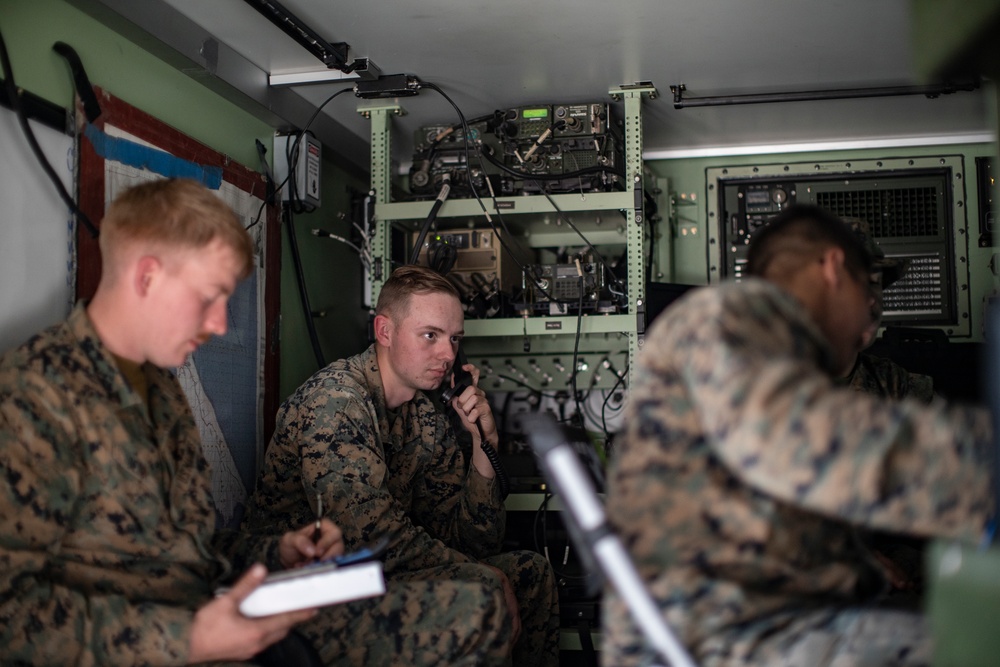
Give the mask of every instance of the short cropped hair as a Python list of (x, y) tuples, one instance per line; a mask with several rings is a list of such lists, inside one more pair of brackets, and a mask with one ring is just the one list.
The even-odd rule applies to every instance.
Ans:
[(231, 208), (207, 187), (192, 179), (159, 179), (134, 186), (119, 194), (110, 205), (101, 223), (99, 242), (102, 255), (106, 263), (122, 248), (134, 243), (143, 243), (173, 248), (202, 248), (217, 239), (233, 250), (241, 267), (240, 278), (248, 276), (253, 270), (254, 244), (249, 234)]
[(417, 265), (407, 265), (398, 268), (392, 273), (381, 289), (376, 306), (376, 314), (398, 319), (405, 317), (409, 304), (409, 296), (416, 294), (431, 294), (438, 293), (451, 295), (460, 301), (461, 297), (454, 285), (440, 274), (428, 267)]
[(857, 276), (869, 276), (872, 270), (873, 259), (860, 237), (842, 220), (828, 211), (816, 206), (803, 204), (790, 206), (770, 220), (766, 225), (753, 234), (748, 251), (746, 271), (751, 275), (766, 277), (777, 271), (790, 272), (803, 267), (831, 247), (838, 247), (844, 252), (845, 266), (849, 272)]

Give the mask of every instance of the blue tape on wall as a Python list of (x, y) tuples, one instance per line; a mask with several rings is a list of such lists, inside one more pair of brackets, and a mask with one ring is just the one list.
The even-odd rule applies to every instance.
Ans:
[(136, 143), (127, 139), (110, 136), (94, 126), (88, 123), (84, 133), (94, 147), (96, 153), (106, 160), (113, 160), (132, 167), (145, 169), (168, 178), (190, 178), (200, 182), (210, 189), (217, 190), (221, 187), (223, 172), (221, 167), (205, 166), (178, 158), (166, 152)]

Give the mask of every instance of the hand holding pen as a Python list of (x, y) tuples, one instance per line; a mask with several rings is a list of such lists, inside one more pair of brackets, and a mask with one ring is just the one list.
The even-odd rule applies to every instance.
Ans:
[(322, 507), (321, 496), (317, 493), (316, 521), (296, 530), (283, 535), (279, 544), (279, 557), (282, 565), (286, 568), (302, 566), (318, 560), (327, 560), (344, 552), (344, 545), (341, 530), (330, 520), (322, 516)]

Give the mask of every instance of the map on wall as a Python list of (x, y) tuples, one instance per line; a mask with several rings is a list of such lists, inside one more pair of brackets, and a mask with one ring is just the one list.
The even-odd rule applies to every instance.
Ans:
[[(264, 339), (261, 323), (263, 283), (263, 245), (259, 236), (264, 224), (254, 224), (263, 201), (222, 180), (215, 181), (210, 177), (200, 179), (230, 205), (255, 237), (258, 255), (254, 273), (239, 284), (228, 304), (228, 331), (223, 337), (214, 337), (192, 354), (176, 373), (191, 406), (201, 437), (204, 452), (211, 465), (213, 496), (220, 525), (234, 527), (240, 520), (249, 489), (253, 487), (261, 436), (262, 358)], [(105, 154), (105, 202), (110, 203), (119, 192), (137, 183), (175, 175), (181, 161), (164, 154), (135, 158), (155, 149), (137, 138), (115, 128), (107, 127), (100, 138)], [(198, 173), (183, 174), (198, 178)]]

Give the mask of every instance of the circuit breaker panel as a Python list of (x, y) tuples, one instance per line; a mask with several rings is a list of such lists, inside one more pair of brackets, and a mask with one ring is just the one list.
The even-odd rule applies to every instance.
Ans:
[(915, 160), (881, 160), (863, 164), (835, 163), (780, 165), (762, 167), (708, 170), (710, 218), (715, 223), (710, 231), (710, 279), (742, 279), (748, 246), (755, 232), (781, 210), (794, 203), (814, 204), (843, 218), (859, 218), (867, 221), (873, 239), (888, 257), (905, 259), (908, 267), (904, 277), (884, 290), (885, 322), (899, 325), (941, 327), (951, 335), (969, 335), (967, 240), (961, 157), (945, 158), (924, 158), (918, 166)]

